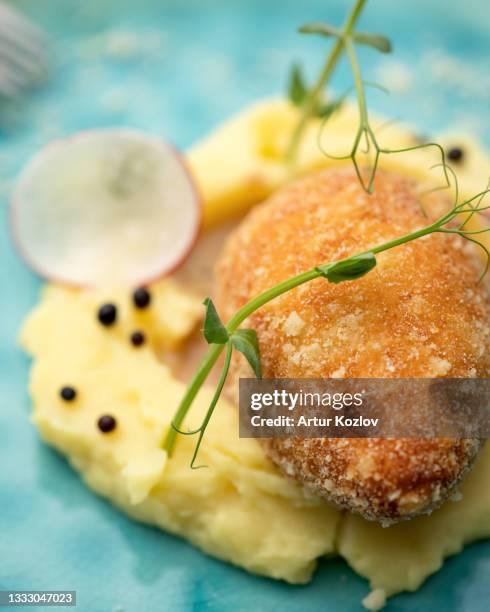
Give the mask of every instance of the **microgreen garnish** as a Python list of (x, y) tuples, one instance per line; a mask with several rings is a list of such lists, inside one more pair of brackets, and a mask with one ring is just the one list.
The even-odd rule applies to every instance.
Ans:
[[(304, 79), (300, 68), (297, 64), (293, 64), (289, 78), (288, 93), (289, 98), (296, 106), (300, 106), (304, 103), (308, 96), (308, 89)], [(324, 101), (320, 101), (312, 108), (312, 115), (319, 118), (326, 120), (337, 110), (338, 110), (344, 101), (346, 95), (344, 95), (326, 102)]]
[(244, 355), (255, 374), (258, 379), (262, 379), (262, 372), (261, 367), (260, 354), (256, 332), (252, 329), (239, 329), (232, 334), (231, 339), (233, 347)]
[(316, 270), (324, 277), (332, 283), (340, 283), (346, 281), (359, 279), (366, 274), (376, 266), (376, 256), (371, 252), (367, 252), (340, 262), (317, 267)]
[(392, 49), (391, 41), (386, 37), (377, 34), (364, 32), (355, 32), (351, 35), (355, 43), (370, 46), (383, 53), (390, 53)]
[[(356, 0), (354, 5), (343, 27), (339, 30), (328, 24), (308, 24), (298, 30), (303, 33), (311, 33), (310, 28), (316, 30), (321, 27), (323, 35), (329, 35), (334, 37), (335, 41), (330, 53), (315, 83), (301, 98), (299, 103), (290, 95), (290, 100), (300, 108), (300, 116), (291, 138), (287, 153), (288, 160), (294, 160), (303, 133), (310, 119), (318, 115), (318, 110), (324, 104), (324, 88), (332, 75), (344, 49), (344, 40), (351, 36), (357, 21), (367, 0)], [(300, 78), (305, 90), (304, 79)], [(290, 94), (292, 89), (290, 84)]]
[(176, 434), (187, 435), (192, 435), (199, 434), (190, 465), (191, 469), (199, 469), (207, 466), (203, 465), (199, 466), (194, 465), (206, 430), (220, 396), (225, 383), (230, 366), (233, 348), (231, 341), (225, 344), (218, 345), (221, 349), (216, 355), (216, 359), (212, 361), (210, 369), (214, 364), (222, 349), (226, 346), (226, 352), (223, 366), (217, 386), (209, 407), (203, 420), (200, 426), (194, 430), (184, 431), (180, 430), (178, 425), (180, 424), (202, 383), (198, 385), (194, 393), (191, 393), (191, 387), (193, 387), (195, 380), (191, 385), (187, 394), (190, 398), (186, 403), (186, 396), (180, 405), (179, 412), (183, 407), (185, 401), (186, 405), (182, 418), (177, 414), (171, 424), (171, 428), (168, 433), (165, 443), (165, 448), (170, 455), (174, 443)]
[(221, 320), (211, 299), (208, 297), (203, 302), (206, 307), (206, 312), (204, 322), (203, 334), (208, 344), (224, 344), (230, 339), (227, 331)]
[(289, 99), (297, 106), (301, 106), (305, 99), (308, 93), (308, 90), (306, 85), (300, 68), (297, 64), (293, 64), (290, 75), (289, 79), (288, 94)]
[[(173, 421), (165, 443), (166, 450), (170, 452), (175, 440), (175, 434), (188, 435), (200, 434), (191, 461), (191, 468), (195, 469), (206, 466), (194, 466), (203, 437), (221, 393), (226, 380), (230, 365), (233, 349), (235, 349), (244, 355), (258, 379), (262, 377), (260, 355), (256, 332), (252, 329), (239, 329), (232, 331), (229, 326), (225, 327), (222, 322), (211, 299), (205, 298), (206, 313), (203, 333), (207, 342), (213, 346), (210, 350), (208, 363), (203, 363), (200, 369), (197, 373), (180, 405)], [(216, 389), (206, 414), (200, 426), (194, 430), (184, 431), (179, 428), (196, 395), (220, 354), (226, 346), (226, 352), (225, 359)]]
[[(294, 67), (290, 81), (289, 98), (300, 110), (299, 119), (293, 131), (287, 152), (287, 158), (290, 162), (294, 161), (303, 133), (311, 117), (324, 117), (318, 140), (320, 148), (327, 157), (337, 160), (351, 160), (361, 185), (366, 192), (372, 193), (380, 156), (405, 152), (432, 147), (439, 151), (445, 180), (444, 189), (450, 186), (444, 150), (439, 144), (430, 142), (398, 149), (389, 149), (380, 145), (375, 131), (371, 125), (366, 103), (365, 86), (386, 90), (377, 84), (363, 81), (357, 56), (356, 45), (367, 45), (383, 53), (389, 53), (392, 49), (391, 40), (380, 34), (354, 31), (354, 27), (367, 0), (357, 0), (343, 28), (339, 29), (321, 21), (300, 26), (299, 33), (310, 34), (336, 39), (315, 84), (308, 90), (298, 68)], [(350, 151), (345, 155), (340, 156), (330, 154), (321, 143), (321, 136), (326, 122), (343, 101), (346, 95), (327, 104), (332, 110), (322, 115), (318, 110), (325, 106), (324, 97), (324, 89), (344, 51), (346, 53), (352, 73), (359, 112), (359, 125)], [(359, 155), (371, 155), (371, 166), (367, 171), (367, 177), (363, 176), (358, 159)]]
[[(359, 109), (359, 126), (351, 151), (347, 156), (333, 159), (351, 159), (362, 187), (367, 193), (372, 193), (380, 155), (402, 152), (429, 147), (436, 147), (441, 155), (441, 164), (446, 182), (445, 188), (454, 187), (454, 196), (452, 208), (433, 222), (419, 229), (338, 261), (320, 265), (281, 282), (258, 295), (240, 308), (225, 325), (221, 320), (212, 301), (208, 297), (204, 302), (206, 309), (204, 336), (210, 346), (186, 391), (176, 412), (164, 442), (164, 449), (171, 455), (178, 434), (189, 435), (200, 434), (190, 463), (193, 468), (206, 429), (224, 386), (231, 362), (233, 348), (243, 353), (258, 379), (262, 376), (259, 346), (254, 329), (239, 329), (240, 325), (253, 313), (267, 303), (285, 293), (305, 283), (320, 278), (332, 283), (354, 281), (369, 273), (377, 264), (376, 255), (420, 238), (437, 233), (456, 234), (482, 248), (486, 256), (486, 263), (482, 275), (486, 274), (490, 266), (490, 250), (474, 236), (490, 229), (470, 229), (469, 224), (474, 216), (490, 209), (490, 205), (484, 205), (484, 198), (490, 191), (490, 180), (486, 189), (472, 197), (460, 202), (457, 176), (446, 163), (444, 149), (437, 143), (426, 143), (402, 149), (387, 149), (379, 146), (375, 133), (370, 124), (365, 97), (364, 87), (370, 84), (362, 80), (354, 44), (368, 45), (382, 52), (388, 52), (392, 49), (389, 40), (380, 35), (353, 31), (366, 0), (357, 0), (342, 30), (321, 22), (301, 27), (300, 32), (317, 34), (334, 38), (335, 42), (316, 83), (309, 90), (298, 66), (294, 66), (290, 75), (289, 96), (292, 102), (300, 108), (300, 116), (292, 137), (288, 153), (289, 159), (294, 158), (304, 129), (311, 117), (323, 116), (325, 120), (337, 108), (343, 98), (327, 103), (323, 100), (323, 90), (344, 50), (347, 54), (353, 74)], [(218, 384), (205, 417), (200, 426), (193, 431), (182, 431), (181, 426), (196, 396), (225, 348), (226, 353)], [(374, 150), (374, 160), (366, 181), (357, 161), (358, 152), (367, 153)]]

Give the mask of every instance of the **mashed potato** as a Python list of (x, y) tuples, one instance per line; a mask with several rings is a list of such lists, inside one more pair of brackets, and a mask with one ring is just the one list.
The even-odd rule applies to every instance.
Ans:
[[(152, 286), (153, 302), (149, 311), (135, 311), (126, 292), (91, 293), (50, 286), (44, 291), (39, 305), (25, 323), (21, 337), (22, 345), (33, 358), (30, 388), (33, 404), (33, 420), (45, 440), (65, 455), (89, 486), (134, 518), (185, 537), (206, 552), (260, 574), (299, 584), (309, 580), (319, 557), (338, 552), (360, 574), (368, 578), (374, 591), (364, 605), (378, 609), (386, 595), (418, 588), (425, 578), (440, 567), (445, 556), (458, 552), (467, 542), (490, 536), (490, 446), (483, 450), (475, 468), (461, 486), (462, 500), (448, 502), (430, 517), (420, 518), (385, 529), (351, 515), (342, 515), (324, 502), (306, 497), (300, 488), (287, 480), (272, 466), (255, 440), (239, 439), (236, 409), (222, 400), (217, 407), (198, 460), (209, 468), (193, 471), (188, 467), (195, 438), (180, 438), (174, 455), (170, 460), (160, 446), (184, 387), (156, 356), (164, 350), (177, 350), (201, 317), (201, 302), (170, 280)], [(206, 200), (206, 219), (208, 227), (248, 207), (290, 178), (277, 161), (293, 111), (284, 101), (264, 102), (226, 124), (189, 154)], [(312, 131), (302, 150), (297, 172), (303, 172), (325, 161), (318, 155)], [(103, 328), (96, 319), (97, 307), (110, 298), (121, 311), (115, 327)], [(484, 173), (481, 162), (461, 172), (463, 188), (470, 191)], [(212, 393), (208, 387), (199, 396), (189, 426), (198, 424)], [(96, 426), (101, 414), (110, 414), (118, 420), (115, 430), (104, 435)], [(341, 136), (351, 120), (352, 111), (346, 107), (333, 127)], [(135, 328), (144, 331), (149, 341), (143, 346), (133, 347), (127, 338)], [(59, 395), (60, 387), (71, 384), (79, 392), (74, 402), (64, 402)], [(478, 160), (481, 153), (472, 148), (468, 156)], [(411, 138), (410, 134), (400, 129), (400, 137)]]
[[(157, 360), (155, 351), (170, 338), (156, 338), (163, 330), (178, 327), (182, 338), (196, 323), (196, 312), (203, 309), (198, 301), (168, 281), (153, 287), (152, 311), (160, 311), (158, 325), (145, 331), (153, 346), (132, 347), (125, 330), (140, 328), (139, 313), (128, 306), (129, 296), (122, 292), (110, 296), (122, 312), (114, 328), (106, 328), (97, 323), (97, 308), (109, 296), (78, 292), (51, 286), (44, 293), (41, 303), (28, 320), (22, 334), (22, 344), (34, 358), (30, 388), (34, 406), (33, 420), (45, 440), (66, 455), (90, 487), (110, 499), (132, 516), (187, 538), (208, 553), (242, 566), (251, 571), (298, 583), (310, 580), (317, 557), (334, 552), (334, 539), (339, 519), (338, 511), (303, 496), (301, 489), (284, 479), (267, 460), (255, 440), (237, 439), (238, 424), (236, 410), (224, 401), (218, 406), (198, 460), (210, 469), (190, 470), (189, 463), (195, 438), (183, 437), (178, 443), (175, 455), (169, 460), (160, 446), (185, 386), (173, 378), (168, 368)], [(207, 389), (196, 404), (191, 425), (197, 425), (211, 399), (212, 389)], [(96, 425), (101, 414), (110, 414), (118, 421), (114, 432), (103, 434)], [(65, 403), (58, 395), (63, 385), (72, 385), (77, 391), (77, 400)], [(166, 304), (166, 314), (159, 308)]]
[[(285, 165), (283, 161), (289, 137), (297, 119), (297, 109), (284, 99), (266, 99), (253, 104), (224, 122), (213, 132), (192, 147), (188, 154), (188, 160), (204, 197), (204, 226), (208, 228), (241, 214), (291, 180), (319, 168), (342, 163), (328, 158), (319, 147), (319, 141), (325, 151), (333, 155), (345, 155), (352, 146), (354, 131), (358, 124), (358, 110), (354, 105), (344, 104), (322, 129), (320, 120), (311, 120), (302, 140), (295, 165)], [(485, 188), (490, 166), (488, 155), (473, 141), (459, 133), (437, 136), (436, 141), (447, 147), (459, 146), (465, 149), (464, 163), (459, 163), (456, 168), (462, 194), (474, 195)], [(395, 170), (430, 182), (430, 186), (441, 185), (442, 169), (430, 167), (441, 162), (439, 151), (432, 147), (424, 149), (380, 157), (380, 167)], [(379, 128), (379, 144), (385, 148), (400, 149), (420, 144), (414, 132), (397, 123), (387, 125), (384, 118), (373, 118), (373, 126)]]

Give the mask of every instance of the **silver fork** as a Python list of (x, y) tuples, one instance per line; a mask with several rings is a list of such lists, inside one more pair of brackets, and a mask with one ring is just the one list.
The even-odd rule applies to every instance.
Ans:
[(47, 76), (47, 37), (39, 28), (35, 26), (16, 10), (0, 0), (0, 97), (14, 98), (21, 94), (24, 90), (41, 82)]

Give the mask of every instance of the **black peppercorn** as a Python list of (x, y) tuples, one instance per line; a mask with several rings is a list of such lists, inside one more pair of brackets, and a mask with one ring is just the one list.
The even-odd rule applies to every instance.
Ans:
[(65, 386), (60, 389), (60, 396), (64, 401), (68, 401), (69, 402), (75, 400), (77, 394), (76, 390), (72, 387), (68, 386)]
[(454, 162), (461, 162), (464, 156), (464, 153), (461, 147), (452, 147), (447, 151), (447, 155), (448, 159)]
[(112, 431), (116, 428), (117, 422), (115, 418), (111, 415), (102, 415), (98, 420), (97, 424), (100, 431), (104, 433), (108, 433)]
[(150, 305), (151, 301), (151, 295), (147, 289), (142, 286), (134, 291), (133, 296), (133, 301), (136, 308), (142, 309), (146, 308)]
[(139, 347), (140, 346), (144, 343), (146, 339), (144, 334), (140, 331), (136, 331), (131, 334), (130, 338), (131, 342), (135, 347)]
[(117, 310), (116, 305), (109, 303), (103, 305), (99, 308), (98, 315), (98, 319), (101, 324), (105, 326), (109, 326), (113, 324), (116, 320), (117, 316)]

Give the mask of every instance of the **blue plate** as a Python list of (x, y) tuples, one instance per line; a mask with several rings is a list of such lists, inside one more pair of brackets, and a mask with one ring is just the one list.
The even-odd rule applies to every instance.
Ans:
[[(79, 608), (85, 612), (272, 610), (294, 611), (317, 610), (346, 612), (360, 609), (360, 601), (370, 589), (339, 559), (322, 561), (312, 584), (299, 588), (254, 576), (205, 556), (179, 539), (131, 521), (87, 490), (63, 459), (40, 442), (28, 419), (30, 408), (26, 390), (29, 362), (14, 343), (22, 318), (35, 303), (41, 283), (18, 261), (9, 244), (6, 205), (11, 182), (22, 165), (41, 145), (58, 136), (89, 127), (125, 124), (164, 135), (185, 147), (228, 115), (256, 97), (282, 92), (291, 60), (302, 60), (311, 78), (322, 61), (326, 41), (298, 36), (294, 28), (307, 20), (326, 19), (339, 23), (351, 2), (340, 1), (298, 0), (147, 0), (131, 1), (24, 0), (16, 3), (45, 28), (53, 38), (53, 71), (48, 85), (21, 104), (2, 104), (0, 111), (0, 192), (3, 218), (0, 227), (1, 266), (0, 377), (0, 589), (77, 589)], [(391, 97), (372, 92), (371, 106), (391, 116), (402, 117), (427, 133), (462, 126), (490, 145), (488, 50), (490, 19), (487, 1), (413, 0), (408, 3), (379, 0), (367, 5), (362, 29), (385, 32), (394, 39), (396, 53), (388, 58), (368, 49), (361, 53), (367, 79), (389, 81), (394, 89)], [(415, 594), (404, 594), (391, 599), (387, 610), (489, 611), (490, 603), (490, 544), (477, 543), (452, 559)], [(350, 85), (348, 70), (341, 66), (334, 84), (340, 92)]]

